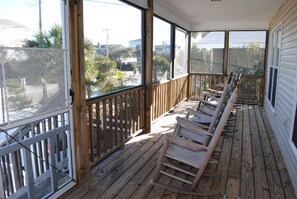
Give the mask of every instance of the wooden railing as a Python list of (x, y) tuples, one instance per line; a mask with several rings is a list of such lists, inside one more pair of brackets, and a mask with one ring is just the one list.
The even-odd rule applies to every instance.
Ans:
[[(251, 104), (262, 104), (263, 102), (264, 90), (264, 77), (260, 76), (242, 76), (239, 85), (239, 96), (237, 101), (240, 103)], [(190, 73), (190, 98), (202, 97), (204, 91), (208, 88), (216, 89), (219, 82), (223, 82), (224, 78), (223, 75), (213, 74), (196, 74), (192, 73), (191, 75)]]
[(161, 116), (168, 111), (177, 104), (186, 99), (187, 98), (188, 84), (188, 75), (186, 75), (186, 76), (160, 83), (154, 83), (153, 86), (153, 94), (152, 115), (152, 119), (154, 120)]
[(68, 112), (62, 113), (26, 124), (21, 127), (7, 130), (15, 139), (8, 138), (6, 142), (1, 144), (0, 151), (0, 198), (41, 198), (46, 197), (54, 193), (72, 179), (72, 169), (70, 145), (70, 132), (69, 115)]
[(120, 147), (131, 138), (132, 135), (144, 127), (144, 86), (135, 88), (94, 99), (87, 100), (88, 113), (87, 114), (87, 119), (89, 135), (89, 157), (91, 166), (95, 165), (95, 164)]

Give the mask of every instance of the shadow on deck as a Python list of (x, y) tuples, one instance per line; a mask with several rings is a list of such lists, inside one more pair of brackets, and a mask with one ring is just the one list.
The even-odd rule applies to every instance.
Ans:
[[(258, 106), (251, 106), (245, 105), (238, 108), (237, 113), (237, 131), (234, 133), (224, 134), (221, 139), (218, 147), (223, 150), (219, 158), (219, 164), (209, 167), (219, 174), (213, 178), (203, 177), (199, 185), (198, 189), (211, 190), (217, 190), (219, 194), (213, 198), (284, 198), (291, 199), (296, 197), (284, 163), (282, 157), (263, 108)], [(181, 195), (157, 188), (149, 184), (153, 176), (156, 164), (163, 142), (162, 136), (166, 133), (171, 133), (174, 128), (176, 116), (185, 116), (185, 109), (189, 107), (194, 107), (197, 102), (187, 101), (182, 103), (169, 113), (154, 123), (151, 134), (138, 136), (129, 141), (124, 148), (118, 150), (109, 157), (94, 167), (90, 178), (82, 182), (63, 195), (61, 198), (69, 198), (73, 199), (78, 198), (117, 198), (121, 199), (126, 198), (133, 198), (137, 199), (148, 198), (204, 198), (202, 197)], [(183, 187), (183, 184), (167, 177), (162, 177), (163, 183), (171, 184), (178, 187)]]

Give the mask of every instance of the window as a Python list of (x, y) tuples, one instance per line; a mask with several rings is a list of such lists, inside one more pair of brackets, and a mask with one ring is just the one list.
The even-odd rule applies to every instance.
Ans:
[(225, 32), (192, 32), (191, 39), (191, 58), (190, 62), (191, 66), (191, 73), (209, 73), (218, 74), (223, 72), (224, 54), (224, 44)]
[(171, 66), (171, 45), (172, 47), (171, 40), (171, 24), (157, 17), (154, 17), (153, 20), (153, 49), (153, 82), (170, 79), (171, 74), (170, 70)]
[(232, 71), (236, 72), (241, 69), (243, 70), (243, 75), (251, 75), (262, 76), (264, 73), (264, 67), (266, 35), (266, 31), (229, 31), (229, 51), (228, 74)]
[(188, 52), (187, 54), (188, 48), (188, 36), (187, 32), (179, 28), (176, 28), (175, 33), (175, 50), (174, 69), (174, 77), (187, 73), (187, 60)]
[(268, 99), (270, 102), (273, 108), (275, 107), (276, 93), (277, 80), (278, 72), (279, 61), (281, 45), (281, 30), (280, 28), (278, 29), (272, 33), (271, 48), (270, 66), (269, 69), (269, 76), (268, 95)]
[(296, 104), (295, 117), (293, 131), (293, 133), (292, 140), (296, 148), (297, 148), (297, 106)]
[(89, 98), (98, 96), (119, 90), (129, 88), (143, 84), (143, 63), (142, 30), (143, 12), (142, 10), (117, 0), (102, 1), (84, 0), (84, 25), (85, 59), (86, 96)]

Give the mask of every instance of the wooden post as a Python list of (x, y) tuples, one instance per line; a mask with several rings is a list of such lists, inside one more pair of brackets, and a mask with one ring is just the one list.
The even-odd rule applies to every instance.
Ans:
[(191, 33), (192, 32), (188, 31), (188, 47), (187, 51), (188, 49), (187, 60), (187, 74), (188, 72), (187, 80), (188, 78), (187, 85), (187, 99), (190, 99), (191, 95), (191, 91), (192, 89), (191, 87), (192, 85), (190, 81), (191, 79), (191, 74), (190, 76), (191, 70), (191, 65), (190, 67), (191, 62), (190, 59), (191, 55), (190, 57), (191, 49)]
[(74, 151), (75, 173), (77, 181), (80, 181), (90, 175), (90, 164), (88, 156), (88, 140), (86, 112), (86, 108), (85, 85), (84, 62), (84, 49), (83, 26), (83, 8), (82, 1), (72, 0), (74, 1), (70, 1), (70, 51), (71, 73), (71, 88), (74, 93), (72, 108), (73, 119)]
[(224, 50), (225, 48), (224, 53), (224, 58), (223, 73), (223, 80), (224, 80), (226, 75), (227, 75), (228, 62), (229, 54), (228, 56), (229, 48), (229, 31), (225, 31), (225, 39)]
[(265, 90), (266, 80), (266, 76), (267, 70), (265, 69), (269, 66), (267, 66), (268, 61), (267, 63), (268, 57), (268, 49), (269, 45), (268, 47), (269, 39), (269, 31), (266, 31), (266, 39), (265, 48), (264, 65), (264, 70), (261, 84), (260, 89), (260, 96), (259, 100), (260, 100), (259, 104), (262, 106), (264, 104)]
[(153, 59), (152, 55), (153, 49), (153, 0), (148, 0), (148, 8), (145, 12), (145, 24), (146, 28), (145, 37), (145, 44), (146, 42), (145, 49), (145, 79), (145, 127), (144, 131), (147, 133), (151, 132), (152, 118), (152, 79)]

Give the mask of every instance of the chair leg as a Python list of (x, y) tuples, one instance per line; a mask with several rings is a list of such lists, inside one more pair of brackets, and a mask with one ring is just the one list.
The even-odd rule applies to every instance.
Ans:
[(206, 163), (203, 163), (200, 167), (194, 180), (192, 184), (190, 189), (191, 191), (195, 191), (203, 175), (207, 165), (207, 161)]
[(166, 152), (169, 146), (169, 142), (170, 141), (166, 140), (164, 142), (163, 148), (158, 161), (156, 168), (156, 172), (153, 178), (153, 182), (157, 182), (161, 176), (161, 173), (160, 173), (162, 166), (162, 164), (164, 160)]

